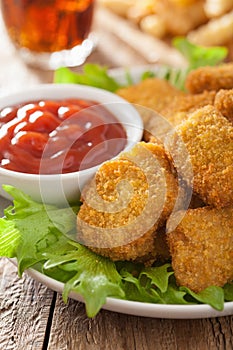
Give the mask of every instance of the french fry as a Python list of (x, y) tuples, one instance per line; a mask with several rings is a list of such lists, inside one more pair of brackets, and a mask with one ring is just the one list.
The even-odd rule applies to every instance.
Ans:
[(206, 13), (209, 18), (222, 16), (223, 15), (227, 12), (233, 9), (233, 1), (231, 0), (206, 0), (205, 3), (204, 8)]
[(98, 2), (99, 4), (104, 6), (107, 8), (108, 8), (117, 14), (122, 16), (126, 16), (129, 9), (129, 8), (133, 6), (135, 2), (134, 0), (98, 0)]
[(192, 42), (197, 45), (209, 46), (222, 45), (228, 47), (228, 59), (233, 60), (233, 0), (142, 0), (98, 0), (99, 3), (117, 14), (127, 18), (130, 22), (135, 24), (137, 30), (141, 31), (145, 38), (150, 37), (162, 42), (179, 35), (186, 36)]
[(147, 16), (155, 13), (156, 11), (156, 5), (158, 1), (159, 0), (145, 0), (142, 2), (141, 0), (137, 0), (134, 4), (134, 5), (130, 7), (127, 13), (127, 17), (134, 22), (138, 24), (140, 23), (141, 19), (142, 19)]
[(159, 16), (155, 14), (150, 14), (152, 15), (145, 16), (140, 22), (140, 27), (142, 30), (143, 31), (154, 36), (158, 38), (163, 38), (166, 34), (167, 33), (166, 26), (164, 22)]
[(179, 6), (173, 2), (175, 0), (160, 0), (157, 5), (156, 10), (157, 8), (157, 13), (164, 22), (167, 28), (167, 32), (171, 35), (175, 36), (178, 35), (186, 35), (189, 31), (206, 22), (207, 18), (204, 11), (203, 1), (201, 0), (196, 1), (188, 5), (184, 6)]
[(188, 6), (196, 2), (196, 0), (171, 0), (172, 3), (178, 6)]
[(226, 43), (233, 39), (233, 10), (223, 16), (215, 19), (210, 20), (208, 23), (191, 32), (187, 35), (188, 39), (195, 44), (199, 45), (210, 46), (221, 45)]

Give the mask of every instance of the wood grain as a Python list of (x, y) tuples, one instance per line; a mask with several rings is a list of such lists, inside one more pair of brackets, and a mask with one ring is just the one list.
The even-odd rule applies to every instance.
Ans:
[(54, 292), (49, 290), (45, 287), (25, 275), (20, 279), (17, 274), (17, 268), (10, 262), (5, 259), (0, 259), (0, 312), (1, 316), (0, 321), (0, 348), (9, 350), (18, 349), (20, 350), (43, 349), (44, 342), (48, 320)]
[(174, 320), (146, 318), (126, 315), (102, 310), (94, 319), (88, 319), (85, 314), (85, 309), (82, 303), (70, 300), (67, 305), (64, 305), (62, 298), (58, 295), (53, 319), (48, 347), (49, 350), (59, 349), (100, 350), (132, 350), (136, 349), (141, 350), (153, 350), (158, 349), (165, 350), (184, 349), (197, 350), (201, 349), (205, 350), (214, 349), (233, 349), (232, 331), (233, 327), (233, 317), (226, 317), (209, 319), (191, 320)]
[(233, 349), (233, 317), (226, 317), (198, 320), (177, 320), (155, 319), (132, 316), (102, 310), (94, 319), (87, 318), (84, 305), (73, 300), (69, 300), (65, 305), (61, 297), (25, 275), (22, 279), (18, 279), (16, 268), (8, 261), (1, 259), (0, 264), (1, 281), (0, 286), (0, 311), (1, 315), (0, 324), (0, 348), (5, 350), (22, 349), (27, 349), (71, 350), (75, 349), (82, 350), (96, 349), (122, 350), (141, 349), (150, 350), (159, 349), (163, 350), (184, 349), (196, 350), (223, 349)]

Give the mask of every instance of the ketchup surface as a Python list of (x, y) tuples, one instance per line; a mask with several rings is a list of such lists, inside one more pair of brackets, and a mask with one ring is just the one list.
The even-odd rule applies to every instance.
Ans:
[(117, 155), (126, 146), (126, 133), (124, 127), (111, 112), (97, 102), (93, 101), (78, 99), (67, 99), (65, 100), (45, 100), (28, 102), (21, 105), (6, 107), (0, 110), (0, 167), (18, 172), (38, 174), (53, 174), (68, 173), (85, 169), (92, 167)]

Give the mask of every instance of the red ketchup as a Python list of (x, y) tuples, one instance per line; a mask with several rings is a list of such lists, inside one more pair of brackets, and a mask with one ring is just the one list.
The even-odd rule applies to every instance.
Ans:
[(25, 104), (3, 108), (0, 112), (0, 167), (18, 172), (38, 174), (53, 174), (68, 173), (85, 169), (95, 166), (117, 155), (126, 146), (126, 133), (123, 126), (112, 113), (103, 106), (94, 101), (75, 99), (67, 99), (65, 100), (45, 100), (29, 102)]

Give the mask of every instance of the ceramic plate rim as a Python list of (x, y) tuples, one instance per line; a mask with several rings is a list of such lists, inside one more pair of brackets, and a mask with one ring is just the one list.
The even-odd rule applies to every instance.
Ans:
[[(233, 302), (224, 302), (224, 311), (218, 311), (206, 304), (185, 305), (171, 304), (156, 304), (139, 302), (113, 298), (109, 297), (106, 301), (102, 308), (106, 310), (124, 314), (146, 317), (170, 319), (197, 319), (217, 317), (227, 316), (233, 314)], [(30, 277), (46, 286), (52, 290), (62, 294), (64, 287), (64, 283), (63, 283), (43, 274), (35, 269), (29, 268), (26, 272)], [(82, 296), (72, 291), (69, 296), (70, 298), (80, 302), (84, 302)]]

